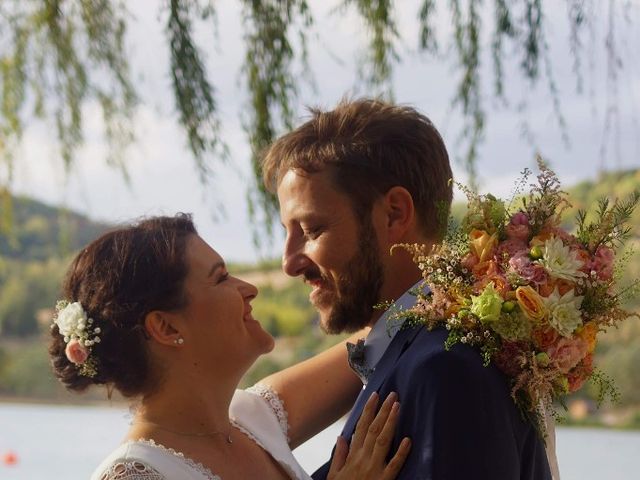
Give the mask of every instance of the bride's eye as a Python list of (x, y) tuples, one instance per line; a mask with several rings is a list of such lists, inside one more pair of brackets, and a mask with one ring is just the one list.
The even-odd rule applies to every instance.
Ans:
[(217, 283), (221, 283), (227, 280), (228, 280), (229, 276), (230, 276), (228, 272), (226, 272), (220, 276)]

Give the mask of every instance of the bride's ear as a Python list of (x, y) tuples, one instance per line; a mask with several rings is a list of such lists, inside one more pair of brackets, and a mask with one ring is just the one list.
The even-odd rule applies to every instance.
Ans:
[(181, 344), (179, 341), (182, 337), (175, 325), (175, 321), (169, 313), (155, 310), (150, 312), (145, 316), (144, 323), (144, 327), (148, 337), (163, 345), (170, 346), (175, 346)]

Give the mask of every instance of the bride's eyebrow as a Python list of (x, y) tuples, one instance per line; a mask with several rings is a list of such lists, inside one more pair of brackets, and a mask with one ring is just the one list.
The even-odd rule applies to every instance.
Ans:
[(209, 278), (213, 276), (218, 269), (226, 267), (224, 261), (220, 261), (213, 264), (207, 276), (207, 278)]

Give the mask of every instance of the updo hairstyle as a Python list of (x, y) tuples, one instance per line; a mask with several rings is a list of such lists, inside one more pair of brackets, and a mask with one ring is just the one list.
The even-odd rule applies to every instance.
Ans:
[(153, 217), (107, 233), (91, 243), (76, 256), (69, 268), (63, 286), (62, 297), (71, 302), (80, 302), (88, 317), (94, 319), (94, 326), (100, 327), (100, 343), (93, 345), (91, 352), (97, 363), (97, 375), (90, 377), (81, 375), (78, 368), (65, 355), (66, 344), (56, 325), (51, 330), (52, 337), (49, 351), (54, 372), (68, 390), (83, 391), (93, 384), (116, 388), (124, 397), (134, 397), (150, 392), (159, 380), (158, 372), (151, 368), (146, 342), (147, 335), (144, 329), (144, 317), (153, 310), (175, 311), (185, 307), (187, 302), (183, 286), (188, 270), (186, 247), (188, 236), (198, 234), (189, 214), (179, 214), (173, 217)]

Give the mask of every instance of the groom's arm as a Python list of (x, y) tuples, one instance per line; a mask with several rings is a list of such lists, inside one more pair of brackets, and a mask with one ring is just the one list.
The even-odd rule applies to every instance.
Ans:
[[(412, 439), (412, 451), (398, 479), (424, 480), (510, 480), (520, 478), (520, 455), (512, 424), (514, 407), (504, 380), (495, 370), (483, 367), (477, 352), (454, 348), (451, 352), (440, 352), (424, 359), (410, 370), (405, 370), (407, 377), (399, 379), (398, 389), (405, 392), (400, 399), (402, 412), (397, 440), (408, 434)], [(407, 389), (401, 387), (402, 382), (410, 382)]]
[(365, 329), (323, 352), (307, 360), (269, 376), (258, 382), (269, 386), (276, 391), (283, 402), (288, 415), (290, 447), (295, 448), (336, 421), (348, 412), (362, 388), (362, 382), (349, 367), (345, 343), (349, 341), (355, 343), (358, 339), (366, 336), (369, 329)]

